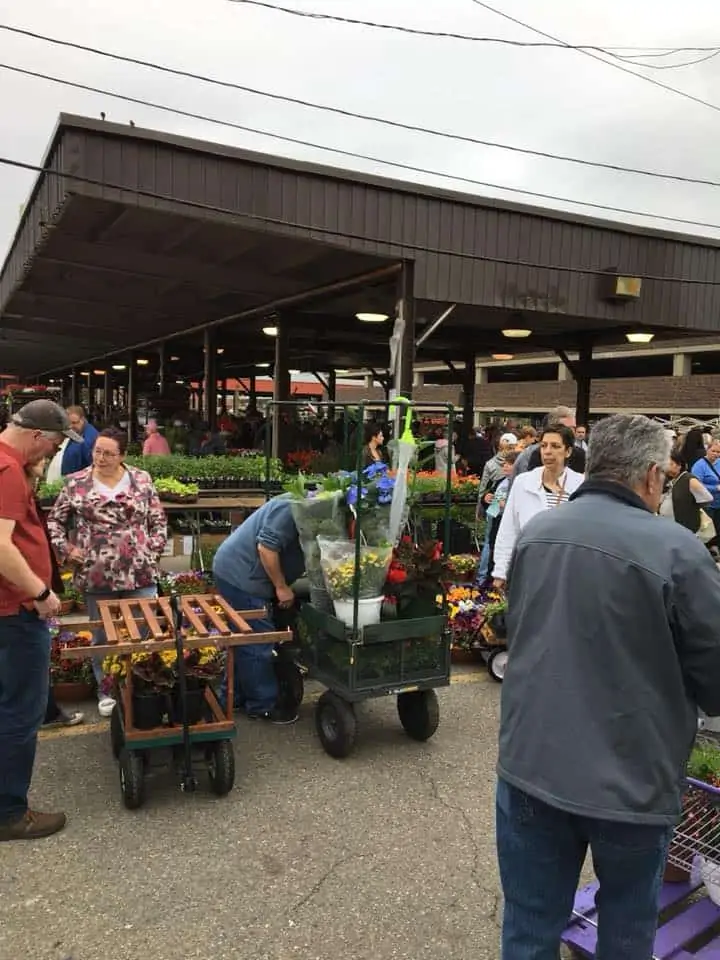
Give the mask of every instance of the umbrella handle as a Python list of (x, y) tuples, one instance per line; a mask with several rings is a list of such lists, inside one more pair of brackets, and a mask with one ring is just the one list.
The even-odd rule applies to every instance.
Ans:
[(412, 401), (405, 397), (397, 396), (390, 405), (390, 410), (397, 406), (404, 405), (406, 409), (404, 428), (400, 439), (405, 441), (414, 443), (414, 437), (412, 433), (412, 417), (413, 413), (412, 406)]

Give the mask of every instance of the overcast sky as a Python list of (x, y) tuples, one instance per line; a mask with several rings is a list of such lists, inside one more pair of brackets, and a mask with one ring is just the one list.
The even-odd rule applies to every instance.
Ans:
[[(572, 51), (510, 48), (455, 40), (408, 36), (356, 26), (303, 19), (224, 0), (125, 0), (121, 5), (93, 0), (0, 0), (0, 21), (7, 24), (283, 94), (455, 133), (595, 160), (720, 181), (720, 114)], [(282, 134), (496, 184), (720, 225), (720, 188), (680, 184), (551, 161), (403, 131), (173, 77), (0, 31), (0, 62)], [(97, 116), (104, 110), (108, 119), (249, 148), (408, 179), (414, 175), (397, 169), (168, 114), (0, 70), (0, 155), (38, 164), (60, 111)], [(568, 42), (607, 46), (679, 46), (720, 44), (720, 5), (714, 0), (610, 0), (594, 5), (571, 0), (494, 0), (493, 5)], [(527, 40), (541, 39), (467, 0), (268, 0), (288, 7), (432, 29)], [(720, 57), (686, 69), (639, 71), (720, 105)], [(7, 249), (32, 183), (31, 175), (0, 166), (0, 249)], [(583, 212), (584, 207), (543, 201), (419, 174), (414, 179), (468, 191)], [(720, 237), (719, 231), (646, 220), (645, 224)]]

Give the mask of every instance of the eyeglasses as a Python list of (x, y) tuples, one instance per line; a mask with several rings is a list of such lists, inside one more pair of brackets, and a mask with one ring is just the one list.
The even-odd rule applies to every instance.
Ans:
[(120, 452), (115, 452), (100, 448), (100, 449), (96, 447), (93, 451), (93, 456), (99, 458), (103, 458), (112, 459), (116, 458), (120, 456)]

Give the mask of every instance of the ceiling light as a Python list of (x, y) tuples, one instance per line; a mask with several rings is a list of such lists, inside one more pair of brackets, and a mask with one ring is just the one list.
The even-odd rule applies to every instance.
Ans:
[(259, 363), (255, 366), (259, 369), (266, 369), (270, 367), (270, 363)]
[(106, 371), (102, 369), (97, 369), (93, 371), (93, 374), (97, 376), (104, 376), (106, 373)]
[(263, 327), (262, 332), (267, 336), (272, 337), (276, 337), (278, 334), (278, 326), (268, 326), (267, 327)]
[(367, 323), (379, 323), (387, 321), (390, 317), (384, 313), (364, 312), (360, 312), (356, 313), (356, 317), (359, 321)]
[(651, 332), (635, 331), (637, 332), (631, 332), (626, 334), (626, 338), (629, 343), (638, 344), (649, 344), (654, 338), (655, 334)]
[(89, 377), (90, 375), (90, 371), (81, 371), (81, 376)]
[(225, 350), (225, 348), (224, 348), (220, 347), (222, 348), (217, 348), (217, 355), (221, 355), (224, 354)]
[(351, 372), (347, 369), (336, 369), (335, 372), (336, 376), (342, 376), (348, 374)]
[(179, 379), (175, 381), (177, 385), (184, 385), (184, 381), (181, 379)]
[(495, 353), (491, 355), (493, 360), (500, 361), (508, 361), (514, 359), (514, 355), (507, 353)]
[(122, 364), (117, 364), (112, 366), (112, 369), (116, 371), (122, 371), (126, 370), (126, 365)]
[(291, 369), (287, 372), (291, 375), (298, 375), (302, 372), (301, 371), (297, 369)]
[(174, 355), (173, 355), (168, 359), (172, 362), (179, 361), (180, 358), (178, 356)]
[(136, 362), (138, 366), (146, 366), (149, 364), (149, 360), (146, 358), (138, 358)]
[(533, 332), (529, 329), (515, 328), (508, 328), (501, 331), (506, 338), (513, 339), (524, 339), (530, 336)]

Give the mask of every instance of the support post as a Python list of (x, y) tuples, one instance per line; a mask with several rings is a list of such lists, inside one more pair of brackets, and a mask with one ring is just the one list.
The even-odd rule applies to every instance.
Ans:
[(337, 390), (337, 375), (334, 369), (328, 373), (327, 387), (328, 403), (328, 409), (327, 418), (330, 422), (334, 422), (335, 418), (335, 405)]
[(257, 381), (256, 374), (252, 373), (249, 378), (249, 389), (248, 412), (256, 412), (257, 408)]
[(289, 370), (289, 341), (286, 322), (281, 318), (277, 323), (277, 335), (275, 339), (275, 361), (273, 387), (273, 399), (277, 402), (272, 408), (272, 456), (276, 458), (281, 457), (285, 451), (286, 433), (284, 426), (284, 417), (288, 412), (288, 408), (276, 404), (290, 399), (291, 382)]
[(463, 380), (463, 428), (465, 439), (468, 435), (470, 429), (473, 425), (474, 417), (476, 378), (476, 359), (473, 352), (466, 363)]
[(414, 286), (414, 263), (410, 261), (404, 261), (398, 278), (396, 315), (402, 319), (402, 333), (398, 347), (394, 381), (394, 389), (398, 394), (410, 398), (412, 394), (415, 356), (415, 309)]
[(576, 423), (587, 426), (590, 412), (592, 372), (592, 340), (583, 340), (580, 346), (575, 376), (577, 389), (576, 412)]
[(70, 406), (77, 406), (79, 402), (78, 374), (76, 368), (72, 368), (71, 375), (70, 402)]
[(136, 422), (136, 386), (135, 382), (136, 370), (136, 358), (134, 352), (130, 358), (128, 366), (127, 408), (128, 422), (128, 441), (133, 442), (135, 438)]
[(106, 370), (104, 377), (103, 399), (104, 419), (105, 425), (107, 425), (110, 419), (112, 401), (111, 392), (111, 378), (110, 371)]
[(214, 331), (205, 329), (204, 336), (204, 393), (203, 418), (208, 424), (210, 432), (215, 432), (217, 422), (217, 386), (215, 340)]
[(160, 397), (163, 396), (165, 391), (166, 363), (166, 343), (159, 344), (158, 351), (159, 364), (158, 379)]

